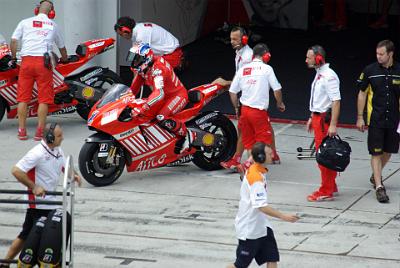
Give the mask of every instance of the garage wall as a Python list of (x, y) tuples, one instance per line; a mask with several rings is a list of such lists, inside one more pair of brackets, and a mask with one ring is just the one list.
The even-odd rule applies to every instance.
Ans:
[[(182, 45), (185, 45), (195, 40), (198, 36), (200, 32), (200, 27), (207, 4), (208, 0), (120, 0), (119, 16), (129, 16), (133, 18), (138, 22), (152, 22), (161, 26), (176, 36)], [(120, 65), (129, 65), (125, 60), (127, 53), (131, 45), (130, 41), (122, 39), (118, 39), (119, 43), (119, 57), (118, 57)]]

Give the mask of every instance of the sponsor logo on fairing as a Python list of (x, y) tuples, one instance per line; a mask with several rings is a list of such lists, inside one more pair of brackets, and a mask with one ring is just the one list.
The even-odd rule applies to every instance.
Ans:
[(117, 135), (116, 134), (116, 138), (120, 139), (125, 137), (128, 136), (129, 136), (133, 133), (138, 130), (138, 127), (136, 127), (134, 128), (129, 130), (121, 133)]
[(103, 42), (99, 42), (89, 45), (88, 48), (91, 49), (102, 46), (105, 44), (105, 41), (101, 41)]
[(74, 106), (68, 106), (70, 107), (66, 107), (62, 109), (59, 111), (57, 111), (50, 114), (52, 115), (57, 115), (62, 114), (75, 112), (76, 111), (76, 107)]
[(93, 120), (99, 112), (98, 110), (95, 110), (90, 116), (88, 120), (88, 124), (91, 124)]
[(214, 86), (210, 87), (204, 90), (203, 91), (204, 94), (207, 94), (211, 92), (216, 90), (218, 87), (217, 86)]
[(177, 166), (182, 164), (187, 163), (193, 160), (193, 155), (188, 155), (183, 157), (178, 160), (171, 163), (167, 164), (167, 166)]
[(119, 110), (115, 109), (109, 112), (104, 113), (102, 118), (101, 121), (101, 125), (104, 125), (116, 120), (117, 120), (118, 116), (118, 111)]
[(167, 156), (168, 155), (164, 154), (159, 157), (155, 156), (154, 156), (147, 158), (146, 159), (141, 161), (138, 166), (137, 165), (136, 171), (141, 171), (149, 169), (154, 168), (163, 164), (164, 163)]
[(82, 82), (88, 80), (88, 79), (93, 77), (93, 76), (98, 74), (102, 72), (102, 68), (97, 68), (99, 69), (96, 69), (93, 71), (87, 74), (80, 78), (80, 79)]
[(94, 77), (92, 78), (91, 78), (85, 81), (85, 84), (90, 85), (91, 85), (97, 81), (98, 79), (98, 77)]
[(5, 85), (6, 84), (8, 80), (1, 80), (0, 83), (0, 87)]
[(209, 119), (214, 117), (218, 115), (219, 114), (215, 112), (211, 112), (213, 113), (210, 113), (196, 120), (195, 122), (197, 125), (201, 124), (207, 120), (209, 120)]
[(203, 130), (213, 125), (211, 124), (213, 123), (202, 123), (204, 124), (200, 124), (199, 127), (199, 128)]

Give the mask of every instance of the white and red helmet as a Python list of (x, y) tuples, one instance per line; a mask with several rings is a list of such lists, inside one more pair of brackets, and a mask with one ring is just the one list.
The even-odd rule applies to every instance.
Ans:
[(11, 61), (12, 57), (11, 51), (7, 43), (1, 43), (0, 41), (0, 69), (1, 71), (5, 70), (9, 68), (9, 62)]
[(144, 43), (137, 43), (139, 44), (134, 44), (131, 49), (130, 47), (129, 53), (127, 59), (129, 61), (131, 61), (131, 69), (136, 72), (144, 74), (151, 65), (153, 62), (154, 54), (152, 50), (149, 45), (150, 44)]

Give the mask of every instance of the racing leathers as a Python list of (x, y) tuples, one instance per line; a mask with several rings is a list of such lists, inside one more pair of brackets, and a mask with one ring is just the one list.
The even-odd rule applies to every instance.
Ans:
[(186, 89), (174, 72), (170, 64), (163, 58), (155, 55), (153, 63), (144, 73), (136, 74), (131, 86), (132, 92), (136, 95), (140, 89), (140, 85), (144, 84), (150, 87), (152, 91), (146, 102), (143, 103), (141, 107), (137, 107), (132, 110), (132, 116), (138, 116), (143, 115), (149, 118), (156, 118), (158, 121), (160, 126), (181, 137), (185, 137), (187, 133), (187, 129), (184, 123), (173, 118), (173, 116), (184, 108), (188, 102), (188, 95)]

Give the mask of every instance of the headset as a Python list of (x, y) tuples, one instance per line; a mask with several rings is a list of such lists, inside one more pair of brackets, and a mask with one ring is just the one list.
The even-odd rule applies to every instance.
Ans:
[(258, 153), (254, 159), (256, 162), (260, 163), (264, 163), (266, 160), (266, 156), (265, 152), (260, 153), (262, 152)]
[(249, 38), (244, 28), (240, 27), (238, 27), (239, 30), (241, 34), (241, 44), (242, 46), (246, 46), (248, 44), (248, 40)]
[[(268, 47), (264, 44), (262, 44), (263, 48), (265, 49), (265, 53), (263, 54), (261, 58), (262, 58), (262, 61), (266, 64), (270, 61), (271, 57), (271, 53), (269, 51)], [(253, 58), (254, 60), (254, 56), (253, 54)]]
[(262, 61), (267, 64), (270, 60), (271, 59), (271, 55), (270, 52), (265, 52), (267, 53), (264, 53), (262, 57)]
[(315, 57), (315, 64), (318, 66), (322, 65), (324, 62), (325, 64), (325, 60), (324, 56), (319, 52), (320, 49), (324, 50), (323, 49), (321, 46), (315, 45), (316, 46), (312, 46), (311, 48), (314, 53)]
[(54, 8), (54, 3), (49, 0), (43, 0), (37, 5), (36, 6), (34, 10), (34, 14), (37, 15), (39, 14), (40, 5), (44, 2), (47, 2), (51, 4), (52, 5), (52, 9), (49, 11), (48, 16), (49, 19), (54, 19), (56, 15)]
[(132, 33), (132, 29), (128, 28), (130, 27), (119, 25), (120, 24), (115, 24), (114, 28), (119, 30), (123, 33), (130, 34)]
[(256, 147), (257, 148), (253, 147), (251, 154), (253, 158), (254, 161), (258, 163), (263, 163), (266, 161), (266, 157), (265, 150), (266, 145), (262, 143), (258, 142), (256, 143)]
[(53, 144), (55, 140), (55, 138), (54, 131), (56, 127), (59, 124), (55, 123), (51, 123), (51, 124), (48, 131), (47, 132), (45, 138), (46, 143), (49, 144)]

